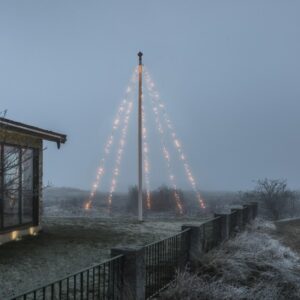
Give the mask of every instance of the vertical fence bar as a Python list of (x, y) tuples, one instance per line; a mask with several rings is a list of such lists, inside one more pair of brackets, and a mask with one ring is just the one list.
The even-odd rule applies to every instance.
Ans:
[(102, 288), (100, 285), (100, 289), (102, 289), (102, 298), (105, 299), (105, 292), (106, 282), (106, 278), (105, 274), (106, 276), (105, 272), (106, 274), (105, 268), (106, 270), (106, 264), (103, 264), (102, 269)]
[(92, 279), (93, 277), (92, 287), (92, 291), (93, 291), (92, 295), (92, 299), (94, 300), (95, 298), (95, 268), (93, 268), (93, 272), (92, 275), (93, 273), (92, 277), (93, 275)]
[(74, 290), (73, 294), (74, 300), (76, 300), (76, 294), (77, 288), (76, 279), (76, 275), (74, 275)]

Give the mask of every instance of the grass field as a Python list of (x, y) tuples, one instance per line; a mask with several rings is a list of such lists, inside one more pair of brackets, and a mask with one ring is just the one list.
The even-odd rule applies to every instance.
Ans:
[(43, 285), (72, 273), (76, 272), (93, 264), (98, 263), (110, 257), (110, 249), (114, 247), (137, 245), (143, 245), (166, 237), (176, 233), (180, 230), (182, 224), (186, 223), (193, 224), (200, 224), (202, 220), (194, 218), (167, 218), (151, 219), (139, 224), (134, 218), (122, 217), (124, 218), (86, 218), (48, 217), (43, 219), (43, 231), (37, 236), (24, 238), (23, 240), (10, 243), (0, 246), (0, 299), (3, 300), (12, 296)]

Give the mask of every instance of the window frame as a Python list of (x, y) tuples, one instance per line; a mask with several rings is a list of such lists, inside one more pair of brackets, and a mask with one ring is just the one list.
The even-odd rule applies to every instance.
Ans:
[[(37, 226), (39, 223), (39, 200), (40, 196), (39, 181), (40, 177), (39, 162), (40, 157), (39, 148), (32, 147), (28, 146), (24, 146), (16, 144), (4, 142), (0, 142), (0, 206), (0, 233), (10, 232), (16, 229), (25, 229), (32, 226)], [(19, 157), (19, 161), (18, 165), (20, 174), (18, 189), (19, 193), (18, 202), (18, 214), (19, 224), (15, 225), (8, 226), (4, 226), (4, 196), (5, 192), (4, 188), (4, 147), (7, 146), (14, 147), (18, 149)], [(28, 222), (22, 222), (23, 214), (22, 216), (23, 210), (23, 192), (27, 192), (30, 190), (23, 190), (22, 185), (22, 178), (23, 174), (22, 165), (23, 160), (22, 153), (22, 149), (28, 149), (32, 150), (32, 214), (32, 221)]]

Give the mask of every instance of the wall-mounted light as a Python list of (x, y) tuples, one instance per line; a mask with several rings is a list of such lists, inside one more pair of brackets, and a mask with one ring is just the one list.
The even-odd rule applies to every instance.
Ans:
[(14, 240), (18, 240), (19, 232), (18, 231), (14, 231), (12, 232), (11, 233), (11, 239)]
[(33, 236), (36, 236), (37, 234), (37, 232), (34, 227), (30, 227), (29, 230), (29, 234)]

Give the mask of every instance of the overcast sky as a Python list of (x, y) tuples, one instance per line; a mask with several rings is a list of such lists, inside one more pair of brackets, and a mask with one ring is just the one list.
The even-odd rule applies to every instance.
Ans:
[[(111, 130), (114, 115), (123, 96), (128, 81), (137, 62), (136, 53), (141, 49), (144, 53), (144, 63), (151, 72), (181, 141), (200, 189), (237, 190), (252, 188), (255, 178), (286, 178), (292, 188), (300, 188), (300, 58), (300, 1), (253, 0), (245, 1), (174, 1), (99, 1), (37, 1), (0, 0), (0, 110), (8, 109), (7, 118), (68, 134), (68, 142), (58, 151), (54, 143), (46, 143), (47, 149), (44, 154), (44, 182), (51, 181), (54, 185), (90, 188), (103, 152), (104, 144)], [(119, 189), (123, 189), (136, 182), (136, 106), (129, 127), (129, 141), (125, 149), (119, 182)], [(155, 187), (161, 183), (168, 183), (165, 166), (160, 154), (158, 137), (150, 133), (151, 185)], [(174, 170), (179, 187), (189, 188), (183, 170), (173, 154)], [(103, 189), (107, 188), (111, 175), (109, 171)], [(149, 128), (156, 127), (149, 116)], [(108, 162), (108, 170), (113, 166)]]

